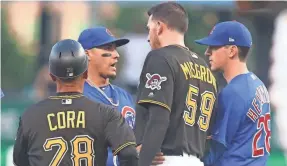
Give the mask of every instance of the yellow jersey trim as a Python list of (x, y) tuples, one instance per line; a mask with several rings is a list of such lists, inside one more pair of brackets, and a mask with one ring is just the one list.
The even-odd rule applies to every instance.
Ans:
[(79, 95), (71, 95), (57, 96), (50, 96), (49, 99), (70, 99), (79, 98), (85, 95), (81, 94), (77, 94)]
[(114, 156), (116, 156), (118, 152), (127, 147), (127, 146), (134, 145), (136, 146), (136, 143), (134, 142), (128, 142), (118, 147), (113, 153)]
[(167, 109), (171, 112), (171, 110), (169, 106), (161, 102), (156, 101), (152, 100), (139, 100), (138, 103), (149, 103), (156, 104), (163, 107)]

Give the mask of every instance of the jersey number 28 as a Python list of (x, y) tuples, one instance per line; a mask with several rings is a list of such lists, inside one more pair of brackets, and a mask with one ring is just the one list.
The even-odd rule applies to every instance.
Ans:
[[(252, 155), (253, 157), (257, 157), (264, 156), (264, 148), (265, 147), (267, 152), (270, 154), (270, 150), (271, 148), (270, 143), (271, 133), (270, 128), (268, 124), (270, 123), (270, 113), (268, 113), (264, 115), (266, 116), (262, 116), (258, 119), (257, 126), (258, 131), (256, 133), (253, 138), (252, 149)], [(262, 135), (263, 131), (264, 129), (265, 134), (264, 141), (264, 147), (260, 147), (257, 146), (258, 142)]]
[[(77, 135), (70, 141), (72, 149), (71, 159), (73, 164), (72, 166), (81, 166), (81, 160), (83, 160), (86, 162), (85, 166), (94, 166), (94, 147), (93, 149), (94, 140), (90, 137), (86, 135)], [(58, 149), (51, 162), (50, 162), (49, 166), (58, 166), (68, 150), (68, 142), (61, 137), (56, 137), (47, 139), (46, 140), (44, 144), (43, 147), (45, 151), (51, 151), (54, 147), (58, 147)], [(83, 145), (83, 149), (79, 146)]]
[[(210, 120), (215, 102), (216, 99), (214, 93), (209, 91), (206, 91), (201, 94), (201, 102), (200, 109), (201, 113), (198, 120), (197, 124), (198, 124), (200, 130), (205, 131), (207, 131), (209, 127)], [(195, 123), (197, 108), (197, 100), (193, 97), (199, 95), (199, 89), (196, 87), (192, 85), (189, 85), (189, 88), (186, 99), (186, 104), (188, 111), (184, 111), (183, 119), (184, 119), (186, 125), (193, 126)]]

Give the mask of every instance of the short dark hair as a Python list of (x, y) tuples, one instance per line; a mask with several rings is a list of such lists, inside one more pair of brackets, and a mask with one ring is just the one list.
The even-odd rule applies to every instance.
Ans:
[(152, 19), (161, 21), (167, 25), (169, 27), (167, 28), (173, 29), (183, 34), (187, 32), (188, 26), (188, 22), (189, 22), (187, 13), (183, 7), (179, 4), (174, 2), (166, 2), (164, 3), (159, 4), (155, 6), (154, 6), (148, 10), (148, 15), (151, 16), (152, 14)]
[(250, 48), (248, 47), (238, 46), (238, 52), (239, 60), (242, 61), (246, 61), (247, 57), (249, 54), (249, 52)]

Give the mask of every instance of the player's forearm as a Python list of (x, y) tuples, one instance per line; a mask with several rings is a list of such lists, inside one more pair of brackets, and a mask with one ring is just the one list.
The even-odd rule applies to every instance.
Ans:
[(159, 152), (167, 130), (169, 123), (169, 115), (170, 115), (169, 111), (164, 108), (160, 106), (153, 106), (149, 108), (150, 118), (148, 123), (147, 126), (143, 140), (143, 142), (139, 157), (139, 166), (147, 166), (151, 165), (153, 159), (157, 152)]
[(142, 144), (143, 137), (145, 130), (146, 125), (148, 116), (148, 112), (147, 108), (144, 107), (144, 106), (137, 104), (136, 107), (136, 114), (135, 125), (134, 132), (136, 139), (137, 146), (138, 145)]
[(136, 148), (133, 146), (129, 146), (125, 148), (119, 152), (118, 157), (120, 165), (121, 166), (137, 166), (138, 164), (138, 154)]

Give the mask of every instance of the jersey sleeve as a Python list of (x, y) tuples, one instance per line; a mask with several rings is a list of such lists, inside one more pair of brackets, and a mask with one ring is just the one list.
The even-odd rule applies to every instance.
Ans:
[(13, 161), (16, 166), (24, 166), (29, 165), (27, 150), (28, 152), (28, 142), (25, 136), (24, 135), (24, 131), (22, 121), (20, 117), (19, 124), (19, 125), (16, 138), (15, 141), (13, 153)]
[(172, 69), (167, 60), (165, 56), (160, 55), (165, 53), (162, 51), (156, 50), (158, 51), (153, 51), (149, 53), (148, 58), (146, 58), (146, 61), (143, 68), (140, 79), (139, 92), (137, 98), (137, 103), (141, 104), (144, 103), (150, 103), (159, 105), (171, 111), (174, 87), (174, 79)]
[(236, 132), (240, 126), (241, 122), (244, 117), (243, 116), (248, 111), (245, 111), (245, 103), (243, 99), (237, 94), (230, 90), (228, 91), (224, 90), (226, 91), (222, 91), (219, 95), (218, 108), (217, 112), (214, 126), (212, 129), (212, 139), (217, 141), (222, 144), (226, 147), (230, 144), (236, 133)]
[(135, 138), (134, 134), (131, 128), (125, 121), (125, 120), (119, 112), (115, 109), (109, 109), (107, 113), (107, 121), (108, 121), (104, 131), (106, 139), (113, 151), (113, 155), (117, 155), (117, 153), (128, 146), (134, 146), (136, 145)]

